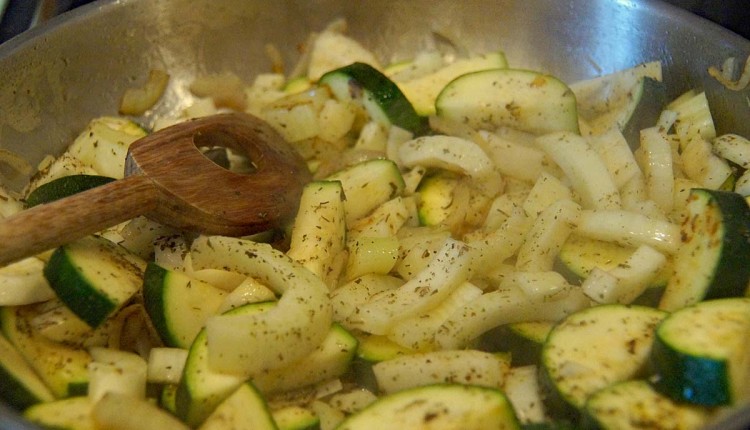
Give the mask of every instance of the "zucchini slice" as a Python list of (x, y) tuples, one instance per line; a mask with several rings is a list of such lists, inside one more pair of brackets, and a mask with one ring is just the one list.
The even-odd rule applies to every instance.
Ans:
[(326, 178), (327, 181), (341, 181), (345, 198), (344, 205), (346, 216), (346, 224), (350, 225), (355, 221), (367, 215), (380, 205), (402, 193), (405, 186), (404, 180), (397, 165), (391, 159), (375, 159), (355, 164), (331, 175)]
[(128, 302), (141, 289), (145, 262), (122, 247), (104, 238), (97, 236), (89, 236), (56, 249), (51, 256), (44, 269), (44, 274), (52, 288), (60, 299), (64, 303), (80, 318), (92, 327), (96, 328)]
[(647, 381), (641, 380), (632, 380), (611, 385), (593, 394), (586, 403), (583, 424), (583, 428), (593, 428), (605, 430), (633, 430), (649, 428), (657, 429), (697, 429), (706, 424), (711, 415), (708, 409), (684, 403), (679, 403), (653, 389)]
[(92, 416), (93, 403), (88, 396), (77, 396), (35, 405), (25, 410), (23, 414), (24, 418), (47, 429), (68, 430), (95, 430), (98, 428)]
[(730, 298), (706, 301), (678, 310), (665, 319), (658, 327), (652, 353), (652, 361), (657, 375), (656, 388), (677, 401), (709, 406), (738, 404), (750, 397), (750, 388), (747, 383), (750, 373), (750, 298)]
[(399, 87), (414, 106), (415, 110), (421, 115), (435, 115), (435, 100), (442, 89), (455, 78), (467, 73), (490, 69), (503, 68), (507, 67), (507, 61), (505, 55), (501, 52), (492, 52), (481, 54), (466, 58), (459, 59), (431, 73), (399, 83)]
[(169, 346), (188, 349), (198, 333), (203, 327), (208, 317), (216, 313), (226, 296), (225, 292), (205, 282), (190, 277), (182, 273), (166, 269), (154, 263), (149, 263), (145, 271), (143, 286), (144, 306), (162, 340)]
[[(576, 234), (572, 234), (565, 243), (558, 254), (557, 266), (570, 282), (579, 282), (588, 277), (592, 270), (597, 267), (603, 270), (608, 271), (624, 264), (637, 248), (627, 247), (614, 243), (590, 238)], [(671, 259), (655, 279), (651, 281), (651, 287), (656, 288), (665, 286), (673, 270)]]
[(46, 339), (34, 332), (29, 322), (31, 309), (27, 307), (2, 307), (0, 311), (0, 326), (5, 337), (28, 363), (56, 398), (63, 398), (86, 393), (89, 381), (88, 364), (92, 361), (92, 357), (86, 350), (69, 347)]
[[(175, 405), (176, 415), (193, 428), (197, 427), (206, 420), (211, 413), (242, 384), (247, 381), (247, 378), (236, 374), (223, 373), (215, 371), (209, 366), (209, 349), (207, 332), (205, 328), (199, 332), (190, 348), (183, 372), (175, 394)], [(254, 303), (239, 307), (227, 312), (229, 314), (257, 313), (267, 311), (275, 306), (276, 302)]]
[(596, 391), (613, 383), (633, 378), (643, 371), (648, 361), (656, 326), (667, 314), (660, 310), (643, 306), (630, 306), (613, 304), (596, 306), (574, 313), (557, 324), (549, 334), (542, 350), (542, 381), (549, 389), (549, 406), (551, 410), (566, 414), (581, 410), (589, 396)]
[(201, 426), (200, 430), (220, 430), (224, 429), (243, 430), (274, 430), (278, 429), (264, 398), (252, 384), (248, 382), (242, 385), (220, 404)]
[(0, 397), (11, 406), (20, 410), (37, 403), (50, 401), (54, 400), (54, 396), (23, 357), (4, 336), (0, 336), (0, 378), (3, 382), (0, 386)]
[(114, 181), (115, 179), (110, 177), (95, 175), (77, 174), (75, 175), (65, 176), (55, 179), (40, 186), (29, 193), (25, 200), (27, 208), (41, 204), (50, 202)]
[(320, 419), (313, 411), (308, 408), (296, 406), (286, 406), (272, 411), (273, 418), (280, 430), (315, 430), (320, 428)]
[(301, 195), (299, 209), (292, 228), (290, 248), (287, 254), (294, 260), (300, 263), (321, 278), (326, 279), (340, 253), (344, 250), (346, 235), (344, 189), (340, 181), (314, 181), (304, 187)]
[(426, 121), (418, 115), (413, 106), (395, 83), (376, 69), (365, 63), (356, 62), (347, 66), (328, 72), (320, 78), (319, 83), (328, 86), (337, 99), (345, 101), (355, 100), (361, 102), (364, 107), (373, 120), (385, 125), (394, 125), (406, 130), (415, 134), (420, 134), (426, 129)]
[(515, 69), (492, 69), (464, 74), (448, 84), (437, 97), (436, 104), (437, 115), (466, 124), (476, 129), (493, 130), (501, 125), (536, 134), (543, 134), (559, 131), (579, 132), (576, 97), (567, 85), (555, 77), (532, 71)]
[(681, 227), (682, 245), (674, 258), (675, 273), (670, 279), (659, 304), (660, 308), (670, 312), (706, 299), (743, 296), (750, 281), (750, 207), (745, 199), (737, 193), (705, 189), (691, 189), (687, 205), (685, 220)]
[(421, 225), (430, 226), (438, 225), (447, 219), (453, 209), (452, 205), (454, 198), (454, 191), (460, 180), (458, 176), (451, 173), (446, 172), (429, 175), (423, 178), (416, 191), (420, 194), (420, 198), (418, 201), (418, 217)]
[(471, 385), (449, 384), (437, 384), (402, 391), (382, 397), (367, 407), (345, 419), (336, 429), (343, 430), (381, 430), (386, 422), (389, 428), (418, 429), (437, 428), (446, 429), (463, 429), (467, 430), (490, 429), (500, 430), (521, 428), (512, 406), (504, 394), (496, 389)]

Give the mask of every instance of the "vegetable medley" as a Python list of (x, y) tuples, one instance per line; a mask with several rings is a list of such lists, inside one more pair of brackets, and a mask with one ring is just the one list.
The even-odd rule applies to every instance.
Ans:
[[(697, 88), (668, 101), (658, 61), (584, 81), (567, 84), (545, 72), (519, 69), (499, 51), (465, 55), (429, 49), (408, 60), (386, 64), (346, 34), (340, 21), (310, 38), (306, 53), (291, 73), (263, 73), (248, 84), (231, 74), (200, 77), (190, 87), (196, 101), (177, 116), (160, 118), (150, 126), (154, 131), (191, 118), (227, 111), (243, 111), (265, 120), (301, 153), (314, 177), (303, 189), (296, 218), (289, 224), (248, 237), (232, 238), (179, 231), (142, 217), (0, 269), (0, 396), (30, 420), (46, 427), (73, 429), (348, 429), (393, 428), (518, 429), (522, 428), (695, 429), (750, 397), (750, 207), (750, 140), (735, 134), (716, 135), (706, 95)], [(3, 217), (122, 177), (128, 145), (151, 131), (131, 119), (154, 106), (168, 87), (168, 71), (152, 71), (148, 84), (125, 94), (120, 116), (95, 118), (61, 156), (48, 156), (20, 196), (3, 189), (0, 207)], [(253, 174), (252, 159), (219, 145), (200, 149), (216, 163), (240, 174)]]

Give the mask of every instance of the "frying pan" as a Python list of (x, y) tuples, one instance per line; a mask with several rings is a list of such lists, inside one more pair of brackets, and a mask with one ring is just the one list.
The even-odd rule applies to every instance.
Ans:
[[(692, 88), (705, 90), (714, 114), (718, 133), (733, 132), (750, 138), (750, 89), (730, 92), (708, 75), (707, 69), (735, 56), (742, 64), (750, 53), (750, 41), (710, 22), (668, 4), (653, 0), (299, 0), (101, 0), (69, 12), (0, 45), (0, 149), (18, 153), (34, 166), (48, 153), (59, 154), (92, 117), (116, 113), (122, 91), (143, 81), (151, 68), (161, 68), (171, 73), (170, 86), (157, 108), (137, 120), (149, 126), (155, 117), (180, 110), (192, 102), (187, 86), (198, 75), (230, 71), (250, 82), (253, 76), (270, 69), (265, 45), (273, 43), (291, 70), (309, 33), (320, 30), (337, 17), (347, 18), (349, 33), (387, 62), (409, 58), (414, 52), (451, 39), (454, 50), (474, 52), (503, 50), (511, 65), (548, 72), (570, 82), (629, 67), (645, 61), (661, 60), (665, 68), (664, 78), (670, 98)], [(743, 429), (750, 427), (750, 408), (742, 409), (714, 428)], [(0, 403), (0, 429), (32, 429), (16, 415)], [(0, 166), (9, 186), (20, 189), (29, 177)]]

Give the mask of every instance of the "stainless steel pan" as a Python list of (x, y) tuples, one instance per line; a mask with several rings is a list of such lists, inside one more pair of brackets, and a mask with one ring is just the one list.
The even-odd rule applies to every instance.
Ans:
[[(734, 92), (725, 89), (706, 73), (709, 66), (719, 66), (729, 56), (744, 61), (750, 54), (750, 42), (714, 24), (662, 2), (650, 0), (314, 0), (115, 0), (95, 2), (56, 19), (0, 46), (0, 149), (18, 152), (34, 165), (47, 153), (58, 153), (93, 116), (116, 113), (120, 94), (153, 68), (164, 68), (173, 75), (165, 103), (142, 120), (147, 123), (155, 116), (188, 105), (191, 96), (184, 89), (193, 77), (210, 72), (231, 71), (247, 79), (270, 68), (264, 49), (267, 42), (277, 45), (290, 67), (299, 56), (298, 48), (310, 32), (320, 30), (335, 17), (347, 18), (351, 34), (386, 60), (409, 58), (410, 54), (435, 42), (434, 32), (456, 41), (459, 48), (475, 51), (504, 50), (512, 65), (547, 71), (569, 81), (610, 72), (650, 60), (661, 59), (666, 67), (665, 79), (671, 97), (692, 87), (706, 90), (720, 132), (732, 131), (750, 137), (750, 90)], [(0, 406), (0, 429), (30, 429), (4, 406)], [(749, 428), (750, 409), (715, 428)], [(28, 178), (16, 177), (12, 185), (19, 188)]]

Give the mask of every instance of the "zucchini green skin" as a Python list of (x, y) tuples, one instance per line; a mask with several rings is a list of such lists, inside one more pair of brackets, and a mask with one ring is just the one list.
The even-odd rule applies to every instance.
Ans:
[(221, 304), (225, 294), (216, 288), (201, 281), (193, 279), (181, 273), (166, 269), (154, 263), (149, 263), (144, 273), (143, 290), (144, 306), (157, 332), (166, 345), (185, 349), (189, 348), (208, 317), (213, 314)]
[(106, 239), (96, 236), (89, 236), (77, 241), (57, 248), (52, 254), (43, 271), (45, 277), (62, 302), (74, 313), (91, 327), (96, 328), (125, 304), (142, 286), (143, 262), (120, 246)]
[(674, 260), (675, 274), (671, 277), (658, 307), (668, 311), (673, 311), (703, 300), (743, 296), (750, 281), (750, 207), (745, 199), (738, 193), (697, 188), (691, 190), (687, 208), (687, 216), (681, 228), (682, 245)]
[(707, 406), (720, 406), (736, 404), (750, 396), (746, 381), (750, 372), (746, 370), (750, 357), (750, 352), (746, 345), (750, 328), (750, 298), (728, 298), (706, 301), (675, 311), (661, 323), (657, 329), (651, 356), (651, 360), (656, 376), (654, 384), (657, 390), (678, 401)]
[(0, 397), (11, 406), (20, 410), (24, 409), (34, 404), (53, 400), (54, 396), (39, 378), (34, 371), (26, 362), (19, 352), (2, 336), (0, 336), (0, 382)]
[[(31, 317), (28, 307), (1, 307), (0, 312), (0, 327), (4, 336), (22, 356), (56, 398), (61, 398), (85, 394), (88, 388), (89, 374), (87, 366), (93, 359), (86, 350), (68, 347), (42, 337), (34, 332), (29, 321)], [(6, 383), (7, 379), (2, 379), (2, 384)]]
[(93, 403), (87, 396), (83, 395), (58, 400), (46, 403), (40, 403), (25, 410), (23, 416), (30, 421), (35, 423), (47, 429), (64, 430), (96, 430), (97, 427), (92, 415)]
[(27, 209), (28, 208), (41, 204), (47, 203), (85, 191), (106, 184), (115, 180), (114, 178), (104, 176), (79, 174), (77, 175), (65, 176), (51, 181), (40, 186), (29, 193), (25, 200)]
[(557, 131), (567, 131), (579, 133), (576, 97), (567, 85), (555, 77), (527, 70), (507, 69), (492, 69), (468, 73), (453, 80), (439, 94), (436, 101), (437, 116), (464, 123), (477, 129), (493, 129), (499, 126), (507, 126), (540, 135)]
[(376, 69), (365, 63), (356, 62), (347, 66), (328, 72), (321, 77), (319, 82), (324, 84), (341, 75), (349, 77), (348, 85), (350, 94), (358, 95), (364, 90), (369, 92), (374, 101), (380, 108), (392, 124), (416, 134), (423, 134), (427, 128), (427, 124), (424, 118), (418, 115), (415, 109), (395, 83)]
[(540, 356), (545, 339), (554, 324), (550, 322), (527, 322), (523, 323), (506, 324), (486, 332), (480, 339), (480, 350), (509, 352), (512, 357), (513, 366), (519, 366), (537, 364)]
[(458, 182), (458, 177), (450, 173), (436, 173), (423, 178), (417, 189), (421, 197), (418, 204), (418, 217), (421, 225), (430, 226), (438, 225), (442, 222), (450, 215), (452, 208), (453, 196), (454, 190)]

